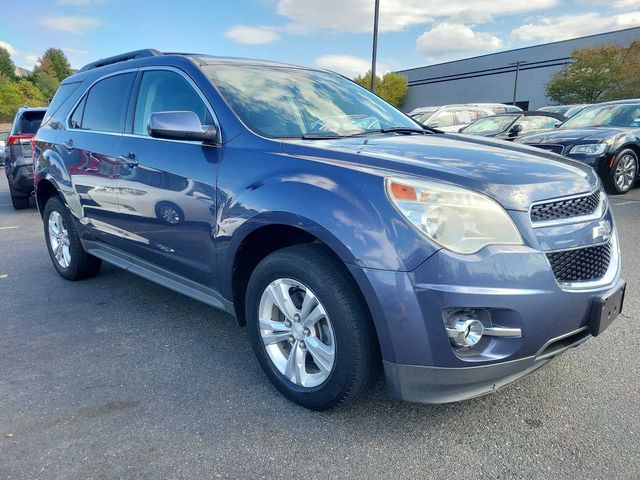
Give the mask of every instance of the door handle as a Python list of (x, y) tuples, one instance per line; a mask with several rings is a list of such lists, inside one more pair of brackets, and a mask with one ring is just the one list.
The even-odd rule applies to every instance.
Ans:
[(138, 166), (138, 162), (136, 158), (136, 156), (133, 152), (129, 152), (129, 153), (125, 155), (121, 155), (117, 157), (121, 162), (121, 163), (126, 165), (132, 168)]
[(74, 140), (70, 139), (68, 141), (61, 143), (61, 146), (67, 150), (71, 150), (74, 148), (73, 145), (73, 141)]

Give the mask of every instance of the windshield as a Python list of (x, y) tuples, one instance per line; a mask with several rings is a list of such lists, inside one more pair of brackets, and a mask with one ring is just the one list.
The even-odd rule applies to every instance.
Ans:
[(344, 136), (393, 128), (418, 129), (418, 125), (406, 116), (365, 89), (339, 75), (295, 68), (224, 64), (204, 66), (203, 70), (218, 89), (229, 105), (250, 129), (264, 136), (282, 138), (299, 138), (305, 136)]
[(617, 104), (615, 105), (604, 105), (588, 107), (567, 120), (560, 128), (565, 129), (571, 128), (602, 127), (640, 127), (640, 104)]
[(499, 115), (495, 116), (487, 117), (478, 120), (461, 131), (464, 133), (470, 133), (486, 135), (495, 134), (499, 134), (508, 128), (518, 117), (513, 115)]
[(418, 112), (410, 115), (411, 117), (420, 122), (423, 122), (429, 119), (429, 118), (439, 109), (436, 108), (432, 109), (427, 109), (421, 110)]

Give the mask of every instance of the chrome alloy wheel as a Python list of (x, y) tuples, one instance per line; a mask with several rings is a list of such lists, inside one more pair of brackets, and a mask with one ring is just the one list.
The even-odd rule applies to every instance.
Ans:
[(632, 154), (627, 154), (620, 159), (616, 167), (614, 174), (614, 178), (616, 185), (620, 191), (627, 191), (632, 185), (636, 177), (638, 166), (637, 160)]
[(64, 224), (64, 221), (60, 213), (54, 210), (50, 213), (48, 221), (48, 229), (50, 246), (56, 261), (61, 267), (65, 269), (69, 267), (71, 259), (69, 237), (68, 232)]
[(259, 306), (259, 327), (262, 340), (271, 361), (282, 375), (296, 385), (309, 388), (318, 386), (327, 380), (335, 365), (336, 347), (335, 336), (331, 322), (323, 306), (311, 290), (299, 282), (288, 278), (280, 278), (270, 283), (262, 294)]
[(180, 215), (173, 207), (164, 205), (160, 209), (160, 215), (165, 222), (172, 225), (178, 224), (180, 221)]

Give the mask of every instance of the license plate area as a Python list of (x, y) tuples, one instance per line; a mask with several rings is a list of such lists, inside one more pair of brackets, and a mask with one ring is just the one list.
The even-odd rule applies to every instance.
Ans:
[(605, 330), (621, 312), (623, 307), (626, 284), (625, 284), (613, 293), (607, 296), (594, 298), (589, 325), (592, 336), (597, 336)]

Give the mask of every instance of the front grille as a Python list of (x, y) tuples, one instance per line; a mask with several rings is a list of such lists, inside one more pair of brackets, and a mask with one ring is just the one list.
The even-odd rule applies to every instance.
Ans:
[(589, 195), (554, 201), (533, 205), (531, 209), (530, 216), (532, 222), (537, 222), (585, 216), (595, 213), (600, 203), (602, 194), (601, 190), (598, 190)]
[(549, 144), (532, 144), (530, 145), (545, 150), (558, 154), (562, 155), (564, 148), (562, 145)]
[(570, 250), (554, 252), (550, 252), (546, 254), (555, 276), (558, 281), (562, 283), (571, 282), (577, 282), (598, 280), (605, 276), (610, 264), (612, 253), (611, 242), (606, 244)]

